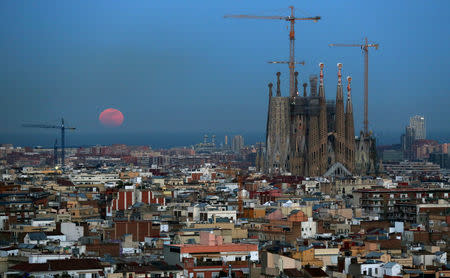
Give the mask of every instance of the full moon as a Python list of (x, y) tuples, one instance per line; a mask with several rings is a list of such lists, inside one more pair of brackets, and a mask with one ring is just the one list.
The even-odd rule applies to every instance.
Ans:
[(99, 117), (99, 121), (104, 125), (110, 127), (116, 127), (120, 126), (123, 122), (124, 121), (124, 117), (122, 113), (118, 110), (113, 108), (109, 108), (107, 109), (106, 109), (101, 113)]

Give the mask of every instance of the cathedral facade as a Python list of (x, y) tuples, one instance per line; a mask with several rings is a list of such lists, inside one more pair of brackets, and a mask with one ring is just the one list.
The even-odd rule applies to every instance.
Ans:
[(269, 100), (266, 133), (266, 146), (257, 163), (260, 169), (269, 174), (286, 173), (302, 176), (325, 176), (331, 172), (335, 174), (352, 174), (355, 170), (355, 143), (353, 110), (351, 96), (351, 78), (347, 77), (347, 93), (345, 97), (342, 81), (342, 64), (338, 64), (338, 75), (336, 97), (334, 101), (326, 100), (324, 85), (324, 65), (320, 63), (320, 70), (319, 85), (317, 76), (310, 76), (310, 93), (307, 92), (307, 83), (303, 84), (303, 93), (298, 92), (298, 73), (295, 73), (295, 89), (296, 95), (287, 97), (281, 96), (280, 81), (280, 73), (277, 73), (277, 81), (276, 94), (273, 95), (273, 85), (269, 83)]

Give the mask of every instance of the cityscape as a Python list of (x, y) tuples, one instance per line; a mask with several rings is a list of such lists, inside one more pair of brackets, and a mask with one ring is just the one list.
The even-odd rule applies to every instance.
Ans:
[[(372, 277), (450, 277), (449, 247), (450, 235), (450, 98), (448, 38), (439, 37), (433, 45), (422, 42), (428, 29), (447, 21), (450, 4), (441, 0), (429, 6), (414, 0), (406, 10), (403, 3), (361, 3), (354, 1), (348, 7), (329, 1), (314, 4), (289, 1), (257, 4), (217, 2), (140, 3), (135, 1), (119, 2), (18, 2), (2, 3), (0, 56), (5, 61), (0, 69), (0, 96), (4, 105), (0, 133), (0, 277), (150, 278), (289, 277), (323, 278)], [(397, 40), (410, 40), (399, 51)], [(422, 15), (428, 21), (422, 29), (418, 22)], [(408, 31), (398, 32), (398, 26), (408, 26)], [(398, 11), (396, 18), (389, 14)]]

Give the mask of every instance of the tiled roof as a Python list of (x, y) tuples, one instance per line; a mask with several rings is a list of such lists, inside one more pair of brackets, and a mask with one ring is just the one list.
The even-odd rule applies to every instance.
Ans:
[(31, 240), (46, 240), (47, 238), (46, 234), (42, 232), (30, 232), (32, 233), (28, 233), (30, 241)]
[(302, 272), (294, 268), (295, 269), (285, 269), (283, 270), (284, 274), (288, 276), (289, 277), (305, 277)]
[(389, 262), (385, 264), (384, 267), (388, 268), (392, 268), (394, 266), (398, 264), (394, 262)]
[(103, 268), (98, 260), (92, 259), (67, 259), (63, 260), (50, 260), (45, 263), (22, 263), (14, 266), (9, 269), (28, 273), (36, 272), (49, 271), (57, 271), (80, 270), (84, 270), (88, 269), (90, 270), (95, 269), (102, 270)]
[(369, 258), (379, 258), (385, 253), (379, 252), (371, 252), (369, 253), (364, 257)]
[(311, 275), (311, 277), (328, 277), (328, 275), (320, 268), (315, 268), (305, 267), (305, 269), (303, 269)]

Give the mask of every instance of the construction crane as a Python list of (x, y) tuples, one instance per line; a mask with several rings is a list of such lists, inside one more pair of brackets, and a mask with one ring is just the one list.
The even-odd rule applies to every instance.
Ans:
[(54, 152), (53, 156), (54, 160), (54, 167), (56, 167), (58, 162), (57, 153), (58, 152), (57, 147), (57, 139), (55, 139), (54, 148)]
[(74, 130), (77, 128), (71, 127), (66, 127), (64, 124), (64, 120), (62, 117), (61, 121), (61, 125), (57, 125), (37, 124), (24, 124), (21, 126), (25, 127), (38, 128), (60, 129), (61, 131), (61, 165), (63, 170), (64, 170), (65, 162), (65, 130)]
[(290, 22), (290, 30), (289, 35), (290, 43), (289, 47), (290, 51), (289, 60), (288, 62), (276, 62), (279, 63), (287, 63), (289, 67), (290, 77), (289, 90), (291, 98), (296, 96), (294, 80), (295, 78), (294, 74), (295, 70), (295, 32), (294, 25), (297, 20), (312, 20), (316, 22), (322, 18), (320, 16), (312, 17), (296, 18), (294, 14), (294, 6), (290, 6), (291, 12), (290, 16), (263, 16), (241, 15), (225, 15), (224, 18), (234, 18), (257, 19), (267, 19), (284, 20)]
[(379, 44), (373, 43), (369, 43), (367, 38), (365, 38), (364, 44), (331, 44), (328, 46), (347, 47), (360, 47), (364, 52), (364, 135), (367, 136), (369, 135), (368, 128), (368, 63), (369, 47), (373, 47), (377, 50), (379, 46)]

